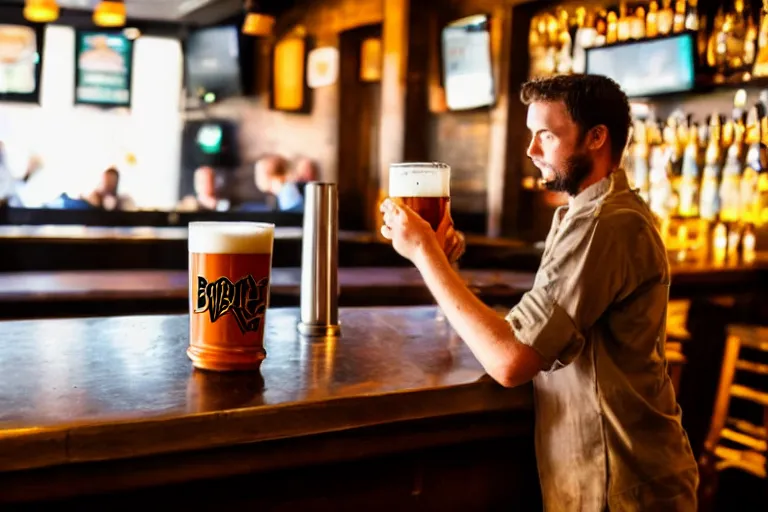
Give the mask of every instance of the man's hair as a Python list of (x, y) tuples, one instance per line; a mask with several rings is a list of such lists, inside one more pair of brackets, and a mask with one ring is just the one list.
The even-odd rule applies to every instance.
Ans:
[(615, 81), (603, 76), (595, 75), (573, 74), (575, 75), (561, 75), (549, 78), (535, 79), (523, 84), (520, 95), (521, 101), (526, 105), (536, 102), (553, 102), (562, 101), (572, 119), (579, 126), (581, 138), (590, 129), (599, 125), (606, 125), (610, 138), (612, 160), (616, 163), (620, 162), (628, 139), (631, 120), (629, 103), (626, 95)]

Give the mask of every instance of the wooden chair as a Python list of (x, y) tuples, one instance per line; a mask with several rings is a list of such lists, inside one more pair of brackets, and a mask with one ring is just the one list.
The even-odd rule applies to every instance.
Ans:
[[(768, 449), (768, 436), (766, 430), (768, 423), (768, 365), (765, 358), (768, 354), (768, 328), (738, 325), (728, 326), (728, 332), (721, 373), (711, 424), (699, 462), (701, 479), (699, 491), (700, 510), (709, 510), (713, 505), (716, 493), (719, 473), (726, 469), (734, 468), (766, 480), (766, 453)], [(736, 416), (733, 405), (737, 405), (737, 400), (762, 409), (762, 425)], [(743, 384), (735, 378), (742, 373), (745, 378), (756, 382), (757, 386)]]

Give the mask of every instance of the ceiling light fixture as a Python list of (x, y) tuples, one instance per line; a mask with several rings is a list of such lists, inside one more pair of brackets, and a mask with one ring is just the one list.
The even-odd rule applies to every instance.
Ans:
[(48, 23), (57, 20), (59, 16), (59, 7), (56, 0), (26, 0), (23, 13), (26, 20), (35, 23)]
[(93, 21), (96, 25), (104, 27), (120, 27), (125, 25), (126, 21), (126, 8), (124, 2), (121, 0), (102, 0), (97, 6), (93, 13)]
[(258, 8), (253, 0), (246, 0), (244, 5), (246, 14), (242, 29), (243, 34), (251, 36), (267, 36), (272, 33), (272, 29), (276, 21), (274, 17), (263, 13), (258, 12)]

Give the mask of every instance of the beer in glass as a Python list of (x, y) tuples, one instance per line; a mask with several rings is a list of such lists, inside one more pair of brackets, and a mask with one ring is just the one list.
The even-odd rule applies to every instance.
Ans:
[(274, 233), (274, 224), (249, 222), (193, 222), (189, 224), (190, 344), (187, 353), (196, 368), (220, 371), (258, 369), (266, 354), (263, 341), (265, 316), (268, 304)]
[(389, 196), (396, 202), (407, 205), (429, 223), (432, 229), (436, 231), (447, 212), (450, 199), (450, 168), (447, 164), (434, 162), (436, 163), (401, 163), (391, 164), (389, 168)]

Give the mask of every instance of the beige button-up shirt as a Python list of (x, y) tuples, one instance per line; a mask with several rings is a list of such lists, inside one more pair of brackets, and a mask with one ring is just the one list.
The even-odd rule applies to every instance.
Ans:
[(556, 211), (534, 286), (506, 317), (519, 341), (536, 349), (548, 366), (534, 380), (536, 416), (536, 450), (545, 511), (695, 511), (698, 474), (688, 439), (680, 423), (681, 414), (668, 373), (665, 355), (665, 330), (670, 274), (665, 248), (647, 206), (628, 184), (625, 172), (620, 170), (589, 187)]

